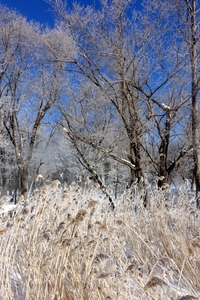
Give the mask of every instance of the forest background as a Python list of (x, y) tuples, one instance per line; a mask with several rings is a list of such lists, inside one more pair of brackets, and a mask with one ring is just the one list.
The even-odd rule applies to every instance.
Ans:
[[(188, 179), (198, 195), (200, 188), (199, 108), (199, 77), (200, 7), (197, 0), (143, 1), (117, 0), (109, 1), (103, 0), (93, 5), (84, 6), (76, 3), (69, 7), (61, 0), (52, 1), (48, 0), (55, 17), (55, 26), (50, 28), (35, 22), (29, 22), (17, 12), (1, 5), (0, 11), (0, 150), (1, 194), (17, 191), (26, 198), (31, 190), (36, 186), (55, 179), (69, 183), (75, 180), (82, 185), (86, 184), (89, 178), (97, 182), (108, 196), (116, 196), (136, 181), (142, 189), (157, 178), (158, 186), (163, 188), (168, 184), (179, 185)], [(199, 198), (196, 205), (200, 207)]]

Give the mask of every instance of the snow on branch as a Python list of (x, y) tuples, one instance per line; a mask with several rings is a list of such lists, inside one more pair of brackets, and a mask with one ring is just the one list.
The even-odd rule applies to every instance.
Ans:
[(88, 145), (89, 145), (98, 150), (102, 152), (107, 154), (108, 155), (116, 161), (117, 161), (123, 164), (128, 166), (129, 167), (134, 170), (136, 170), (136, 166), (129, 161), (123, 158), (117, 156), (112, 153), (111, 154), (111, 150), (107, 150), (107, 149), (97, 145), (81, 136), (71, 131), (64, 127), (63, 128), (63, 129), (68, 135), (73, 137), (83, 142)]

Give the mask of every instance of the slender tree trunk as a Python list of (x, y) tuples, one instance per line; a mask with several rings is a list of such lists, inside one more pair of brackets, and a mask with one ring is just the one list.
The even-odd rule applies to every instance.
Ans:
[(130, 144), (130, 148), (131, 158), (130, 160), (133, 165), (135, 165), (135, 170), (131, 170), (131, 185), (137, 177), (138, 181), (138, 184), (140, 181), (142, 176), (143, 176), (141, 164), (140, 146), (139, 141), (135, 141), (137, 142), (131, 142)]
[(197, 207), (200, 208), (200, 200), (198, 197), (198, 195), (200, 191), (200, 157), (199, 136), (199, 114), (198, 93), (198, 59), (197, 46), (198, 48), (197, 41), (198, 40), (197, 33), (196, 11), (196, 0), (193, 0), (192, 3), (191, 24), (192, 36), (191, 43), (190, 56), (191, 60), (192, 80), (192, 132), (193, 144), (194, 166), (194, 176), (196, 184), (196, 185)]
[[(144, 183), (142, 166), (141, 163), (141, 155), (140, 142), (139, 135), (136, 130), (136, 133), (133, 130), (133, 134), (130, 139), (131, 140), (130, 145), (131, 160), (130, 158), (131, 163), (135, 165), (135, 170), (132, 170), (131, 168), (131, 185), (137, 178), (138, 187), (138, 191), (144, 206), (146, 209), (148, 201), (147, 196), (147, 191)], [(135, 195), (135, 186), (134, 189), (132, 191), (132, 199), (134, 199)], [(134, 138), (137, 137), (136, 139)]]
[(164, 132), (162, 136), (161, 137), (161, 143), (159, 149), (159, 160), (158, 171), (158, 175), (159, 177), (163, 177), (165, 179), (161, 180), (159, 179), (158, 183), (158, 187), (162, 187), (163, 183), (167, 183), (169, 174), (167, 170), (167, 163), (168, 151), (170, 140), (170, 132), (171, 128), (170, 117), (170, 112), (166, 112), (166, 119)]
[(19, 188), (21, 192), (21, 194), (24, 198), (25, 199), (29, 198), (28, 197), (28, 165), (26, 162), (22, 168), (20, 168), (19, 173)]
[(5, 161), (6, 153), (5, 149), (1, 149), (0, 151), (1, 159), (2, 168), (1, 169), (1, 181), (0, 179), (1, 187), (1, 196), (5, 195), (6, 193), (7, 187), (8, 189), (7, 182), (7, 178), (5, 173), (6, 173), (5, 163), (6, 163)]
[(90, 173), (92, 175), (92, 179), (98, 183), (103, 193), (107, 196), (110, 203), (110, 205), (113, 211), (115, 208), (115, 206), (113, 201), (111, 197), (106, 190), (106, 186), (103, 183), (101, 179), (97, 173), (94, 169), (90, 164), (90, 163), (87, 159), (83, 152), (80, 149), (75, 141), (75, 140), (72, 139), (73, 142), (75, 147), (83, 162), (83, 164)]

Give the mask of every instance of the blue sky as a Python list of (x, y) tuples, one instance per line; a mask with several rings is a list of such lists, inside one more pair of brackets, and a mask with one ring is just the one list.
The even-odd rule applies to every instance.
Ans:
[[(48, 24), (52, 27), (54, 23), (54, 19), (53, 16), (51, 12), (51, 7), (43, 0), (0, 0), (0, 3), (7, 6), (7, 7), (15, 9), (20, 13), (27, 18), (28, 21), (33, 20), (37, 21), (41, 23)], [(79, 0), (78, 3), (86, 5), (89, 4), (93, 4), (95, 0)], [(73, 1), (72, 0), (68, 0), (68, 4), (70, 5)]]

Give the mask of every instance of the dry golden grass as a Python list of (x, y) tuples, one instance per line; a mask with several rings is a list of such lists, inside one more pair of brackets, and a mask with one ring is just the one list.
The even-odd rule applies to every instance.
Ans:
[(148, 196), (148, 208), (144, 210), (141, 197), (135, 197), (134, 202), (129, 191), (125, 192), (116, 202), (116, 208), (114, 212), (109, 208), (108, 201), (95, 186), (85, 194), (75, 183), (68, 187), (63, 187), (56, 181), (49, 186), (35, 192), (26, 204), (16, 206), (16, 213), (12, 218), (4, 216), (0, 224), (0, 300), (82, 300), (111, 299), (116, 300), (145, 299), (183, 299), (200, 299), (200, 214), (190, 202), (186, 188), (175, 196), (164, 191), (152, 190)]

